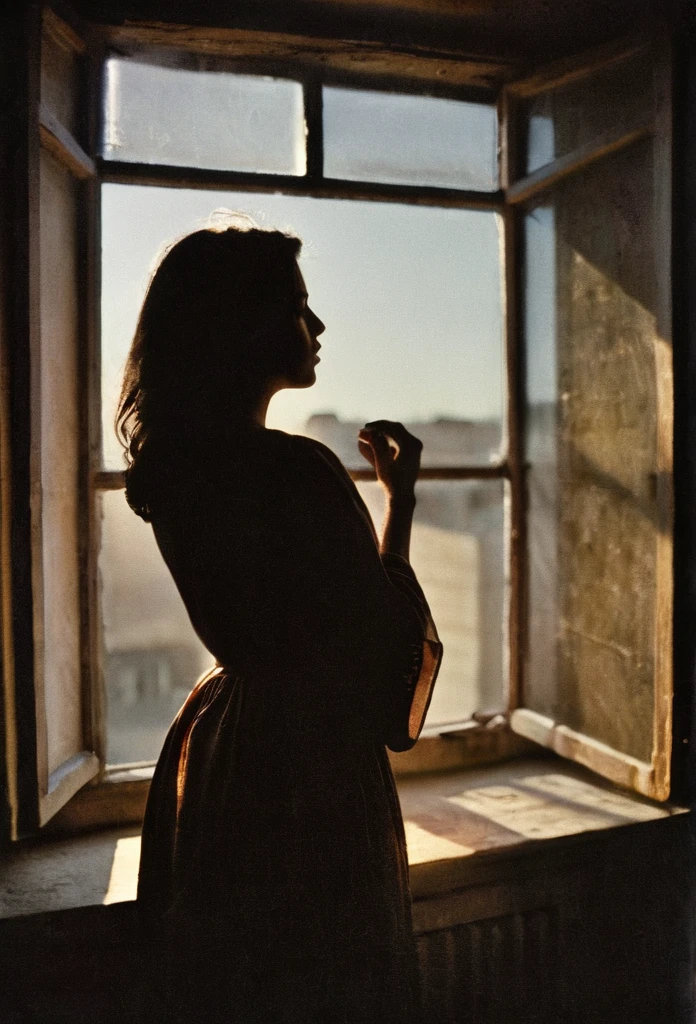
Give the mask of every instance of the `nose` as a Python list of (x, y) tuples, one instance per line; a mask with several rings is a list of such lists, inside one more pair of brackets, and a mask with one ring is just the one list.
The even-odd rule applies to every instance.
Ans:
[(317, 337), (325, 332), (325, 325), (321, 319), (315, 314), (313, 310), (309, 309), (308, 311), (311, 316), (311, 321), (310, 328), (314, 336)]

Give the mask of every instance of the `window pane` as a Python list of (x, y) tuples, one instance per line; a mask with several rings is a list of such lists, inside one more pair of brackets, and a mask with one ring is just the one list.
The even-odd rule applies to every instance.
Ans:
[(261, 77), (168, 68), (112, 58), (107, 62), (103, 116), (104, 122), (103, 155), (106, 159), (230, 170), (300, 175), (305, 173), (305, 137), (302, 87), (298, 82)]
[(586, 144), (593, 142), (608, 132), (620, 136), (645, 123), (652, 114), (653, 67), (651, 54), (642, 52), (624, 61), (555, 89), (537, 95), (523, 105), (523, 116), (527, 134), (526, 157), (526, 173), (530, 173)]
[(194, 632), (182, 601), (157, 547), (151, 527), (134, 514), (127, 504), (123, 490), (101, 494), (102, 534), (100, 569), (102, 597), (104, 661), (107, 714), (107, 763), (114, 764), (157, 759), (168, 727), (199, 675), (213, 663), (213, 657), (202, 645)]
[(324, 171), (328, 178), (491, 191), (498, 187), (497, 156), (497, 119), (495, 106), (440, 98), (325, 87), (323, 91)]
[(661, 519), (656, 474), (656, 346), (661, 344), (656, 328), (652, 149), (648, 140), (591, 167), (557, 187), (543, 205), (529, 211), (525, 219), (525, 328), (527, 375), (526, 443), (528, 464), (529, 634), (524, 703), (534, 710), (643, 761), (651, 761), (655, 663), (656, 544)]
[(415, 423), (425, 443), (424, 465), (488, 464), (499, 457), (503, 408), (503, 348), (498, 216), (492, 212), (282, 196), (266, 196), (110, 185), (103, 188), (102, 360), (104, 460), (107, 468), (122, 469), (124, 460), (112, 427), (120, 379), (150, 271), (163, 244), (209, 222), (210, 212), (220, 205), (247, 213), (262, 224), (292, 230), (305, 240), (300, 264), (309, 288), (311, 305), (326, 323), (316, 384), (310, 389), (279, 392), (271, 404), (268, 426), (295, 432), (328, 432), (348, 466), (367, 465), (357, 452), (356, 432), (368, 420), (387, 418)]
[[(503, 625), (506, 598), (505, 594), (503, 485), (501, 481), (421, 481), (417, 488), (417, 501), (411, 547), (411, 560), (430, 605), (444, 648), (444, 656), (426, 723), (427, 728), (466, 721), (474, 711), (500, 711), (504, 705), (503, 669), (504, 661)], [(379, 532), (384, 512), (383, 490), (377, 483), (359, 483), (359, 488)]]

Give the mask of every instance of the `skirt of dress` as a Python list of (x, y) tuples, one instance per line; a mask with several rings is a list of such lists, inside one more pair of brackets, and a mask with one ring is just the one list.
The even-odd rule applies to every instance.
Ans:
[(289, 1024), (412, 1024), (421, 1018), (403, 823), (386, 749), (346, 703), (316, 700), (313, 684), (265, 673), (250, 681), (219, 667), (199, 681), (171, 727), (153, 779), (144, 826), (138, 900), (154, 967), (143, 1010), (161, 1020)]

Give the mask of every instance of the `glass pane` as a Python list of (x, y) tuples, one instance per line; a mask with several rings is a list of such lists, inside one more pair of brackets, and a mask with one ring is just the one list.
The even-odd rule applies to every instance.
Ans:
[(503, 347), (499, 231), (499, 217), (493, 212), (271, 195), (256, 195), (109, 185), (103, 187), (102, 374), (104, 457), (106, 468), (123, 468), (122, 452), (112, 429), (120, 379), (149, 275), (163, 244), (210, 222), (210, 212), (220, 205), (246, 213), (262, 224), (292, 230), (304, 240), (301, 264), (313, 307), (327, 325), (314, 387), (278, 393), (271, 403), (268, 426), (323, 437), (350, 466), (366, 466), (357, 450), (357, 427), (380, 417), (408, 422), (425, 442), (423, 465), (486, 464), (499, 457), (503, 408)]
[(527, 135), (526, 156), (526, 173), (530, 173), (586, 144), (591, 143), (606, 133), (613, 133), (618, 137), (645, 123), (651, 117), (653, 104), (653, 79), (652, 54), (642, 52), (624, 61), (597, 72), (535, 96), (523, 105), (522, 112)]
[(41, 345), (40, 374), (40, 411), (41, 433), (40, 458), (40, 487), (34, 497), (40, 499), (43, 551), (42, 566), (43, 578), (41, 648), (36, 654), (43, 674), (49, 773), (83, 749), (80, 634), (79, 493), (78, 354), (78, 187), (68, 172), (42, 149), (40, 156), (40, 327)]
[(123, 490), (101, 494), (102, 532), (100, 571), (102, 598), (104, 659), (107, 714), (107, 763), (118, 764), (157, 759), (169, 725), (200, 674), (213, 664), (214, 658), (202, 645), (193, 630), (182, 601), (157, 547), (151, 527), (134, 514), (127, 504)]
[(249, 76), (168, 68), (112, 58), (107, 62), (103, 112), (104, 132), (102, 151), (105, 159), (230, 170), (299, 175), (305, 174), (305, 132), (302, 87), (296, 82), (260, 76)]
[(491, 191), (498, 187), (497, 154), (497, 118), (495, 106), (440, 98), (325, 87), (323, 91), (324, 171), (327, 177), (351, 180)]
[(529, 211), (525, 219), (525, 331), (527, 375), (526, 444), (528, 465), (529, 629), (524, 704), (535, 710), (645, 762), (651, 758), (655, 659), (656, 545), (660, 516), (656, 493), (656, 334), (652, 148), (647, 141), (592, 166), (556, 188), (543, 205)]
[[(436, 481), (419, 482), (411, 548), (411, 560), (430, 605), (444, 648), (444, 656), (425, 727), (443, 726), (467, 720), (476, 711), (500, 711), (504, 705), (503, 669), (504, 663), (504, 616), (506, 597), (504, 554), (504, 520), (503, 485), (501, 481)], [(384, 511), (384, 493), (377, 483), (359, 483), (359, 488), (380, 533)]]

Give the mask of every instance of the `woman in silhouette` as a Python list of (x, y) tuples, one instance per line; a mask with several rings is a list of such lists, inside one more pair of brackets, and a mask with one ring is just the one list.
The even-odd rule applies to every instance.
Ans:
[(360, 495), (335, 454), (316, 441), (264, 427), (268, 402), (279, 389), (312, 386), (324, 326), (311, 309), (298, 262), (300, 240), (275, 231), (229, 227), (190, 234), (170, 248), (150, 282), (127, 364), (117, 420), (127, 459), (127, 498), (132, 508), (150, 524), (198, 635), (216, 660), (215, 668), (198, 682), (169, 730), (153, 779), (144, 824), (138, 898), (151, 938), (166, 953), (151, 987), (157, 1019), (308, 1024), (408, 1024), (418, 1018), (418, 987), (403, 824), (385, 745), (399, 751), (413, 745), (422, 725), (442, 651), (425, 600), (407, 559), (421, 444), (399, 424), (379, 420), (360, 431), (359, 446), (387, 493), (387, 515), (380, 544)]

